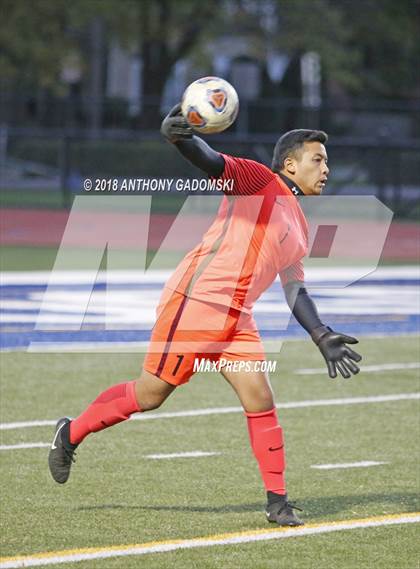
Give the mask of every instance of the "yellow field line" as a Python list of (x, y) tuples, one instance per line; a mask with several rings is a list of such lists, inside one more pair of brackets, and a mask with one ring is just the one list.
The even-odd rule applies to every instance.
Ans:
[(145, 553), (151, 549), (150, 553), (168, 551), (176, 549), (186, 549), (200, 546), (223, 545), (231, 543), (258, 541), (265, 538), (270, 539), (303, 535), (310, 535), (321, 533), (361, 527), (371, 527), (404, 523), (420, 522), (420, 512), (415, 512), (356, 519), (344, 520), (332, 522), (308, 524), (297, 528), (283, 527), (219, 534), (187, 539), (163, 540), (137, 544), (127, 544), (98, 547), (82, 548), (37, 553), (32, 555), (23, 555), (0, 558), (0, 568), (40, 566), (55, 563), (62, 563), (93, 559), (103, 557), (112, 557), (120, 555), (133, 555)]

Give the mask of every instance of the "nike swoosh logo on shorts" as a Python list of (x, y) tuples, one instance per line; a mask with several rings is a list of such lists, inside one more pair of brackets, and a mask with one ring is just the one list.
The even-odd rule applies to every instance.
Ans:
[(285, 240), (289, 234), (289, 233), (291, 229), (290, 223), (289, 225), (288, 223), (287, 231), (280, 241), (280, 244), (282, 244)]
[(56, 440), (58, 435), (63, 427), (64, 427), (66, 423), (63, 423), (56, 432), (51, 446), (51, 450), (55, 450), (57, 447), (55, 445)]

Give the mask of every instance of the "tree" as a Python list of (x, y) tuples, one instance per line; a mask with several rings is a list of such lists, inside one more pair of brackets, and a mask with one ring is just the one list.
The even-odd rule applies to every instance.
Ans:
[(219, 2), (201, 2), (161, 0), (137, 0), (139, 27), (139, 44), (142, 57), (142, 75), (143, 95), (146, 102), (150, 101), (147, 108), (152, 112), (144, 114), (142, 124), (146, 126), (157, 126), (159, 103), (165, 84), (175, 63), (182, 58), (186, 56), (199, 41), (210, 19), (214, 14), (213, 10), (218, 6)]
[(26, 86), (32, 87), (36, 85), (49, 88), (59, 88), (59, 82), (58, 78), (62, 60), (76, 44), (67, 32), (69, 24), (67, 5), (66, 0), (38, 0), (34, 3), (23, 0), (2, 0), (0, 5), (2, 25), (0, 27), (0, 71), (3, 81), (7, 82), (18, 81), (21, 87)]
[[(400, 98), (414, 96), (419, 93), (417, 67), (420, 56), (420, 43), (417, 36), (420, 25), (420, 0), (291, 0), (209, 0), (205, 2), (192, 0), (1, 0), (0, 55), (0, 73), (8, 85), (20, 90), (26, 86), (32, 89), (47, 89), (59, 94), (65, 93), (66, 86), (61, 75), (63, 63), (72, 53), (80, 61), (85, 79), (91, 77), (93, 68), (99, 69), (100, 56), (113, 37), (142, 57), (142, 96), (146, 104), (141, 120), (144, 127), (155, 128), (159, 121), (159, 100), (175, 63), (184, 57), (202, 59), (206, 46), (215, 46), (218, 37), (242, 37), (252, 54), (264, 63), (268, 49), (276, 48), (292, 56), (308, 51), (316, 51), (321, 55), (323, 68), (328, 77), (350, 94)], [(96, 86), (92, 81), (91, 92), (98, 98), (104, 86), (100, 73), (96, 73)], [(99, 41), (89, 43), (95, 29)], [(96, 45), (96, 58), (90, 56)], [(97, 117), (90, 122), (97, 124), (101, 117)]]
[(321, 57), (323, 72), (346, 90), (358, 88), (359, 78), (357, 70), (360, 63), (360, 52), (356, 44), (351, 41), (351, 29), (343, 11), (344, 2), (335, 0), (313, 0), (309, 2), (305, 0), (276, 0), (276, 11), (279, 23), (279, 29), (273, 41), (279, 48), (292, 56), (301, 54), (308, 51), (317, 52)]
[(357, 92), (369, 97), (402, 98), (412, 98), (420, 96), (420, 76), (419, 72), (420, 50), (419, 34), (420, 30), (420, 0), (358, 0), (350, 2), (342, 2), (341, 10), (349, 27), (351, 43), (359, 49), (360, 59), (357, 71), (359, 78)]

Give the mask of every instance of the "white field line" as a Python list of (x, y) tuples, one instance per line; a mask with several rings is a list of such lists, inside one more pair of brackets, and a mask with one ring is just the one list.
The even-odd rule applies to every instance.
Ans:
[[(4, 347), (0, 348), (0, 352), (8, 353), (13, 352), (50, 353), (57, 353), (68, 352), (73, 353), (98, 352), (115, 353), (128, 352), (145, 353), (150, 343), (149, 341), (135, 341), (113, 342), (109, 341), (91, 342), (79, 342), (75, 341), (67, 342), (56, 342), (50, 343), (33, 341), (27, 346), (22, 346)], [(263, 339), (263, 343), (266, 353), (271, 353), (278, 354), (279, 350), (279, 343), (286, 342), (299, 342), (306, 338), (290, 335), (285, 331), (277, 337), (272, 337), (269, 339)], [(387, 339), (392, 336), (398, 336), (398, 338), (402, 338), (406, 337), (410, 338), (418, 335), (417, 331), (400, 333), (398, 332), (385, 334), (373, 333), (359, 333), (358, 337), (373, 339)], [(325, 368), (319, 368), (319, 373), (327, 373)]]
[[(59, 353), (63, 352), (82, 353), (89, 351), (113, 353), (129, 352), (144, 353), (149, 345), (150, 341), (138, 341), (110, 342), (106, 341), (100, 342), (55, 342), (51, 343), (34, 341), (27, 346), (22, 346), (4, 347), (0, 348), (0, 352), (8, 353), (13, 352)], [(263, 343), (266, 353), (273, 353), (277, 354), (279, 350), (279, 342), (297, 342), (302, 341), (303, 337), (289, 336), (286, 331), (281, 335), (268, 339), (270, 340), (263, 339)], [(395, 333), (388, 332), (384, 335), (377, 332), (358, 334), (358, 337), (373, 339), (387, 339), (394, 336), (411, 338), (418, 335), (418, 332), (414, 331), (413, 332)], [(321, 369), (326, 373), (326, 368), (320, 368), (318, 373), (322, 373)]]
[[(411, 393), (404, 393), (385, 395), (357, 397), (349, 398), (331, 399), (309, 400), (282, 403), (275, 405), (279, 409), (285, 409), (306, 408), (322, 406), (334, 406), (358, 404), (380, 403), (407, 400), (416, 400), (420, 399), (420, 392), (415, 392)], [(242, 407), (225, 407), (209, 408), (171, 412), (151, 413), (142, 413), (136, 414), (131, 417), (132, 420), (150, 420), (159, 419), (213, 415), (236, 413), (244, 412)], [(57, 420), (39, 420), (4, 423), (0, 423), (0, 430), (10, 430), (24, 428), (51, 426), (56, 424)]]
[[(420, 278), (420, 272), (419, 267), (411, 265), (403, 265), (396, 267), (382, 267), (373, 271), (361, 265), (359, 266), (340, 266), (328, 268), (314, 268), (308, 267), (305, 273), (306, 280), (313, 280), (317, 282), (329, 282), (333, 280), (342, 280), (347, 281), (354, 277), (355, 273), (365, 272), (365, 278), (372, 280), (403, 279), (413, 279)], [(54, 284), (90, 284), (92, 280), (92, 270), (55, 270), (53, 271), (5, 271), (0, 274), (0, 285), (19, 285), (48, 284), (54, 276)], [(145, 272), (138, 270), (112, 270), (95, 272), (96, 281), (115, 284), (140, 283), (151, 283), (164, 284), (173, 273), (173, 269), (169, 270), (149, 270)]]
[[(420, 362), (414, 362), (410, 363), (391, 363), (379, 365), (361, 366), (360, 371), (364, 373), (368, 373), (380, 371), (404, 370), (407, 369), (420, 369)], [(304, 375), (313, 375), (318, 374), (325, 373), (325, 368), (303, 368), (295, 371), (295, 374)]]
[(22, 443), (11, 445), (0, 445), (0, 451), (11, 450), (29, 449), (34, 448), (43, 448), (50, 447), (52, 443), (37, 442), (35, 443)]
[[(41, 353), (48, 352), (69, 352), (73, 353), (90, 351), (92, 350), (97, 351), (114, 352), (118, 353), (122, 350), (127, 351), (135, 351), (139, 353), (145, 353), (150, 343), (149, 341), (117, 342), (106, 341), (100, 342), (56, 342), (52, 343), (36, 342), (34, 341), (22, 350), (22, 346), (15, 351), (23, 351)], [(5, 349), (1, 351), (7, 351)]]
[(152, 459), (162, 459), (183, 458), (188, 458), (205, 457), (218, 455), (222, 454), (220, 452), (216, 452), (194, 451), (184, 452), (168, 454), (153, 454), (145, 455), (145, 458)]
[(36, 420), (32, 421), (15, 422), (7, 423), (0, 423), (0, 430), (10, 430), (24, 428), (51, 426), (56, 424), (58, 420)]
[[(119, 342), (103, 341), (99, 342), (93, 341), (80, 342), (76, 341), (66, 342), (54, 342), (50, 343), (33, 341), (27, 346), (1, 347), (0, 351), (5, 353), (16, 352), (53, 353), (69, 352), (74, 353), (83, 353), (92, 351), (97, 352), (115, 353), (128, 352), (145, 353), (150, 343), (149, 341), (129, 341)], [(272, 337), (269, 339), (263, 339), (263, 343), (266, 353), (271, 353), (278, 354), (279, 350), (279, 342), (298, 342), (304, 340), (304, 336), (298, 336), (290, 335), (285, 331), (277, 337)], [(397, 331), (394, 333), (388, 332), (384, 335), (377, 332), (359, 333), (358, 337), (373, 339), (388, 339), (389, 337), (408, 338), (416, 337), (419, 333), (415, 331), (401, 333)], [(326, 372), (326, 368), (319, 368), (318, 373)]]
[(311, 465), (311, 468), (316, 469), (323, 470), (338, 469), (357, 468), (375, 466), (379, 465), (390, 464), (388, 462), (372, 461), (359, 461), (361, 462), (345, 463), (337, 463), (327, 464)]
[(273, 530), (257, 530), (208, 536), (190, 539), (168, 540), (139, 544), (80, 549), (40, 553), (32, 556), (0, 557), (0, 569), (12, 569), (24, 567), (32, 567), (118, 557), (150, 554), (206, 547), (231, 545), (270, 540), (292, 538), (356, 529), (415, 523), (420, 522), (420, 513), (408, 513), (389, 516), (383, 516), (320, 524), (310, 524), (304, 527), (290, 528), (277, 528)]
[[(220, 455), (220, 452), (194, 451), (187, 452), (183, 452), (167, 454), (156, 454), (144, 455), (143, 458), (150, 459), (162, 459), (185, 458), (191, 458), (206, 457)], [(19, 450), (25, 449), (40, 448), (47, 448), (51, 447), (51, 443), (45, 442), (37, 442), (33, 443), (22, 443), (11, 445), (0, 445), (0, 451)]]

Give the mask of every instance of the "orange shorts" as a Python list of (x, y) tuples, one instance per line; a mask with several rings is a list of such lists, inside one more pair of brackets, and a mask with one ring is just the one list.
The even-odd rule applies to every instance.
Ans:
[(236, 361), (241, 360), (257, 361), (265, 360), (264, 350), (253, 315), (234, 309), (228, 309), (224, 306), (195, 300), (175, 291), (169, 296), (169, 300), (159, 305), (157, 309), (157, 320), (152, 331), (150, 345), (144, 361), (144, 369), (171, 384), (179, 385), (187, 382), (196, 371), (197, 362), (205, 359), (215, 362), (222, 360)]

